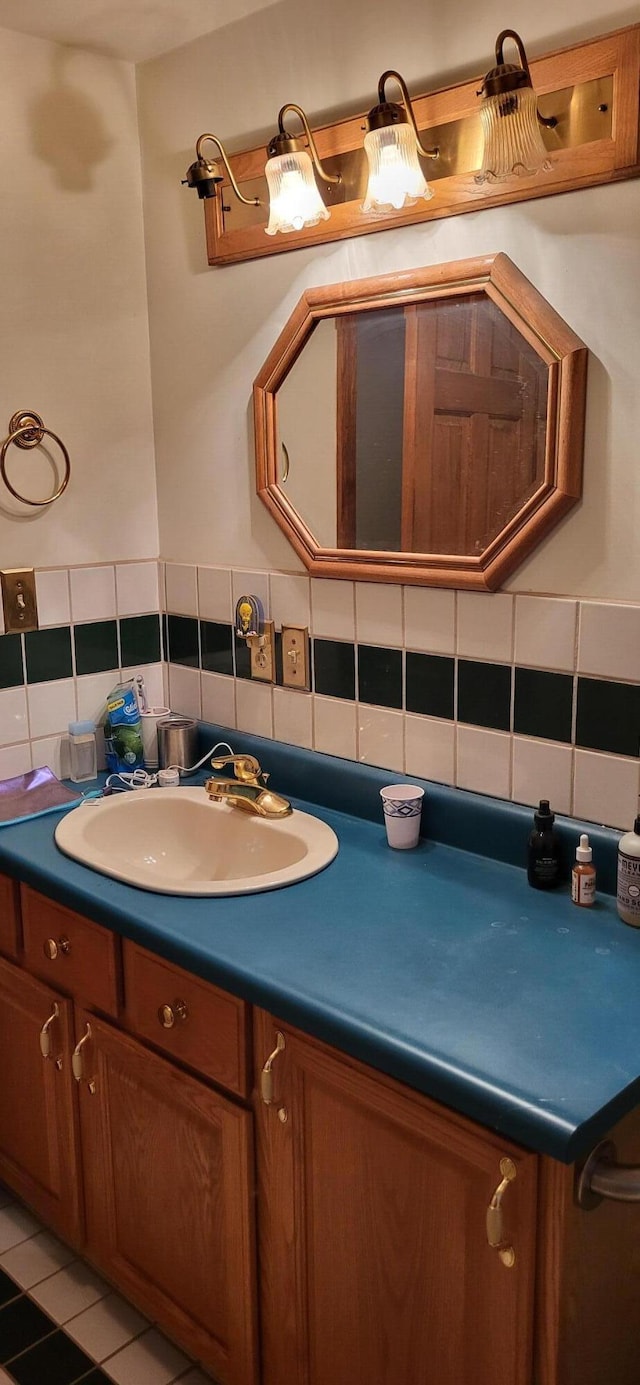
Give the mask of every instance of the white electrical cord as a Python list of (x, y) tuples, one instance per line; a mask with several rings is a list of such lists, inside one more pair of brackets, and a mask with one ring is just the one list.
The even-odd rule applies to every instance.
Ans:
[[(104, 788), (112, 792), (150, 788), (158, 784), (158, 773), (148, 773), (142, 767), (130, 772), (124, 771), (110, 774), (107, 778)], [(229, 744), (224, 741), (214, 744), (196, 764), (189, 768), (181, 766), (167, 766), (168, 769), (174, 769), (183, 774), (193, 773), (203, 766), (207, 760), (221, 750), (227, 751), (231, 755), (235, 754)]]

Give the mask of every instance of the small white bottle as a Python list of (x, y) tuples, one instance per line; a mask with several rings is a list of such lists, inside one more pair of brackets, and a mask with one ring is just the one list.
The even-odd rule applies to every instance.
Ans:
[(572, 869), (571, 890), (571, 898), (576, 905), (588, 907), (594, 904), (596, 885), (596, 872), (592, 862), (592, 851), (587, 834), (581, 834), (579, 844), (576, 850), (576, 861)]
[(69, 777), (75, 784), (95, 779), (97, 775), (97, 753), (95, 729), (94, 723), (89, 721), (70, 722), (68, 727), (69, 737), (70, 770)]
[(617, 906), (618, 912), (623, 921), (631, 926), (640, 927), (640, 815), (635, 820), (633, 830), (625, 834), (620, 840), (618, 847), (617, 892)]

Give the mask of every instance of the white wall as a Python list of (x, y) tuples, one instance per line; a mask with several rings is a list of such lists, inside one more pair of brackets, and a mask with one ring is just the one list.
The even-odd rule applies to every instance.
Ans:
[(387, 66), (397, 66), (417, 92), (490, 67), (495, 35), (507, 22), (521, 31), (532, 55), (636, 21), (638, 12), (613, 12), (604, 0), (571, 0), (562, 12), (549, 0), (533, 6), (514, 0), (507, 16), (498, 0), (426, 7), (423, 0), (399, 0), (392, 10), (380, 0), (285, 1), (138, 68), (161, 548), (168, 559), (299, 570), (299, 562), (254, 492), (250, 399), (253, 378), (304, 287), (500, 250), (510, 255), (591, 348), (584, 500), (512, 579), (512, 589), (636, 600), (640, 591), (640, 488), (637, 483), (640, 394), (636, 380), (640, 315), (640, 183), (636, 181), (473, 214), (220, 269), (206, 267), (202, 209), (193, 193), (180, 185), (199, 133), (212, 129), (237, 150), (273, 133), (278, 107), (287, 99), (303, 104), (316, 125), (327, 114), (352, 113), (374, 102), (378, 75)]
[[(69, 564), (157, 556), (158, 548), (140, 166), (134, 69), (131, 65), (5, 30), (0, 34), (0, 440), (6, 436), (9, 417), (18, 409), (33, 408), (69, 448), (73, 469), (67, 493), (49, 509), (26, 511), (0, 486), (0, 561), (2, 566)], [(9, 448), (6, 467), (14, 484), (32, 497), (51, 493), (52, 472), (36, 453)]]

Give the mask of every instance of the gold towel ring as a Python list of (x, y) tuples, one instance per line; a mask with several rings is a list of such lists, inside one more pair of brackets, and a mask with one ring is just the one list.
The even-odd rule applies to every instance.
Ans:
[[(9, 435), (5, 440), (0, 451), (0, 475), (11, 494), (24, 504), (35, 507), (43, 507), (51, 504), (61, 496), (68, 484), (71, 472), (71, 465), (68, 451), (59, 436), (44, 426), (42, 418), (33, 411), (19, 411), (12, 416), (9, 425)], [(6, 471), (6, 454), (12, 442), (22, 449), (28, 449), (39, 445), (46, 434), (60, 447), (64, 459), (65, 471), (62, 481), (55, 492), (44, 500), (32, 500), (20, 494), (9, 480)]]

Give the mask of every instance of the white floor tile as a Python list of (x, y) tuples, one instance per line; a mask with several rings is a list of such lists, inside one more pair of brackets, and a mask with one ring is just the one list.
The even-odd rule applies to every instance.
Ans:
[(23, 1288), (30, 1289), (41, 1281), (55, 1274), (74, 1259), (74, 1252), (60, 1242), (53, 1236), (46, 1232), (41, 1232), (9, 1250), (0, 1256), (0, 1267), (17, 1283)]
[(200, 1369), (196, 1367), (183, 1376), (180, 1376), (176, 1385), (211, 1385), (214, 1378), (206, 1374)]
[(9, 1376), (1, 1367), (0, 1369), (0, 1385), (9, 1385), (15, 1385), (15, 1381), (14, 1378)]
[(53, 1275), (36, 1286), (30, 1291), (30, 1296), (57, 1324), (64, 1324), (81, 1314), (96, 1302), (112, 1293), (110, 1286), (82, 1261), (76, 1261)]
[(25, 1209), (15, 1204), (0, 1209), (0, 1254), (39, 1232), (41, 1228), (40, 1223)]
[(189, 1365), (188, 1359), (156, 1330), (151, 1330), (103, 1363), (102, 1368), (109, 1377), (118, 1385), (170, 1385)]
[(82, 1349), (97, 1362), (103, 1362), (105, 1358), (111, 1356), (144, 1331), (147, 1321), (127, 1302), (118, 1295), (111, 1294), (66, 1323), (65, 1330)]

